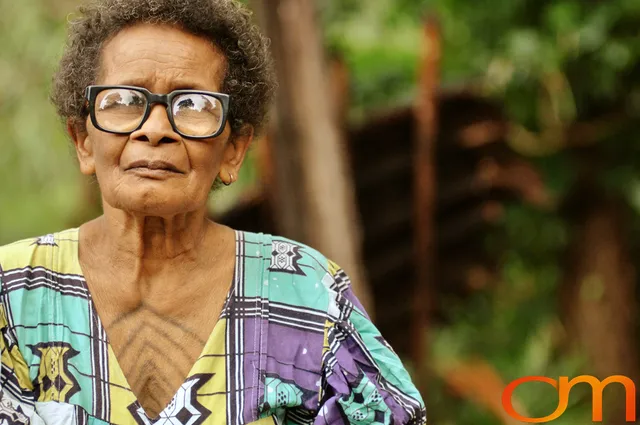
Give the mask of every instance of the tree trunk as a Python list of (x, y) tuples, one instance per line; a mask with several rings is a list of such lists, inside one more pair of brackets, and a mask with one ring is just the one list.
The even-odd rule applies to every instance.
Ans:
[(361, 264), (361, 236), (355, 205), (355, 195), (340, 133), (337, 127), (329, 83), (329, 72), (325, 62), (314, 2), (310, 0), (274, 0), (260, 3), (261, 9), (259, 13), (270, 37), (280, 85), (276, 113), (277, 133), (272, 140), (274, 183), (278, 199), (272, 204), (277, 208), (275, 215), (279, 231), (284, 236), (309, 244), (338, 263), (351, 277), (354, 291), (369, 312), (373, 313), (365, 274)]
[[(636, 380), (639, 375), (637, 337), (635, 328), (637, 315), (635, 288), (635, 271), (627, 242), (628, 228), (623, 203), (603, 197), (596, 198), (599, 190), (593, 186), (582, 189), (583, 196), (577, 195), (573, 204), (576, 208), (569, 219), (576, 224), (570, 249), (569, 264), (565, 279), (563, 307), (572, 341), (588, 359), (590, 369), (587, 373), (596, 375), (600, 380), (612, 375), (624, 375)], [(613, 384), (605, 393), (604, 419), (606, 424), (617, 425), (625, 422), (624, 389)]]
[(436, 176), (435, 169), (435, 145), (437, 137), (438, 113), (438, 96), (440, 61), (440, 37), (437, 22), (433, 18), (425, 24), (423, 52), (418, 96), (414, 109), (416, 128), (414, 144), (414, 199), (415, 257), (416, 277), (413, 310), (413, 359), (417, 373), (417, 384), (421, 392), (425, 395), (428, 379), (428, 335), (429, 323), (434, 304), (433, 291), (435, 247)]

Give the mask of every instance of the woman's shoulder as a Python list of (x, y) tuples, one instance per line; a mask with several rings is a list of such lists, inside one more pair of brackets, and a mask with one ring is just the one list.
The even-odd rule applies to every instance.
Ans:
[(12, 270), (30, 268), (43, 268), (48, 269), (55, 272), (64, 270), (52, 270), (54, 268), (68, 268), (73, 261), (74, 257), (77, 252), (77, 229), (73, 228), (58, 232), (35, 237), (25, 238), (0, 246), (0, 272), (6, 272)]
[[(330, 259), (314, 248), (304, 243), (278, 235), (265, 233), (257, 233), (240, 231), (241, 238), (246, 246), (251, 246), (262, 247), (262, 252), (257, 253), (262, 256), (267, 256), (269, 261), (268, 266), (270, 271), (285, 273), (295, 276), (299, 276), (306, 277), (310, 276), (315, 277), (318, 275), (322, 276), (333, 263)], [(250, 255), (252, 252), (247, 247), (247, 251)]]
[[(316, 249), (304, 243), (278, 235), (260, 233), (242, 232), (246, 247), (253, 245), (262, 247), (262, 251), (254, 253), (263, 259), (262, 267), (263, 272), (268, 279), (263, 280), (263, 286), (268, 288), (268, 299), (287, 304), (297, 304), (307, 307), (324, 311), (335, 317), (342, 316), (339, 310), (355, 307), (362, 311), (361, 305), (351, 291), (351, 283), (347, 273), (334, 261)], [(251, 248), (247, 248), (245, 255), (253, 254)]]
[[(266, 249), (266, 253), (269, 260), (268, 267), (270, 271), (283, 273), (302, 278), (321, 279), (326, 279), (328, 274), (333, 276), (339, 271), (344, 273), (334, 261), (316, 249), (304, 243), (285, 237), (273, 234), (245, 232), (241, 232), (245, 243), (252, 244), (261, 245)], [(265, 252), (260, 253), (264, 256)]]

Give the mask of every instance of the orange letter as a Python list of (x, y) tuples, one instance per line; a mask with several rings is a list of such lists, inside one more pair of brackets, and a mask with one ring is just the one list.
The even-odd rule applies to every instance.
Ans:
[(559, 390), (560, 399), (566, 398), (565, 402), (568, 402), (568, 396), (570, 391), (573, 386), (579, 383), (587, 383), (591, 385), (592, 389), (592, 422), (603, 422), (603, 391), (605, 387), (611, 383), (616, 382), (621, 384), (625, 387), (626, 399), (626, 422), (636, 422), (636, 388), (634, 382), (627, 377), (618, 375), (612, 376), (601, 382), (601, 381), (594, 377), (589, 375), (583, 375), (568, 381), (568, 377), (560, 377)]
[(503, 408), (508, 414), (518, 421), (530, 423), (538, 423), (549, 422), (561, 416), (566, 410), (568, 406), (568, 391), (565, 397), (564, 402), (559, 392), (560, 398), (559, 405), (555, 412), (548, 416), (541, 418), (527, 418), (517, 413), (513, 407), (512, 402), (512, 395), (515, 389), (516, 388), (523, 383), (535, 381), (548, 383), (558, 390), (558, 382), (553, 379), (541, 376), (530, 376), (526, 377), (520, 378), (510, 383), (503, 392), (502, 399)]

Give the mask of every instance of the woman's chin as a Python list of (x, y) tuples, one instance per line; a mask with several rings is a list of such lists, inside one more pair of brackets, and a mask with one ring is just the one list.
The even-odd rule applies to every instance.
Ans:
[(161, 205), (133, 205), (128, 208), (122, 209), (130, 214), (138, 216), (159, 217), (172, 217), (183, 214), (186, 214), (195, 210), (188, 210), (176, 208), (172, 208), (171, 206)]
[(111, 205), (115, 208), (134, 215), (140, 215), (162, 217), (169, 217), (196, 211), (206, 206), (206, 200), (202, 202), (195, 202), (183, 192), (172, 194), (164, 194), (161, 196), (147, 193), (136, 196), (122, 196), (115, 200)]

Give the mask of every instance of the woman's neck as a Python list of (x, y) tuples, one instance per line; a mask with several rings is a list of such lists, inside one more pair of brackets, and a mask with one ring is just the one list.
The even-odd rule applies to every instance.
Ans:
[(156, 217), (139, 215), (113, 208), (105, 203), (104, 214), (95, 224), (103, 247), (119, 257), (125, 257), (136, 262), (150, 262), (183, 259), (194, 259), (208, 232), (213, 231), (215, 226), (207, 217), (206, 208), (193, 212), (183, 213), (168, 217)]
[(207, 219), (206, 211), (171, 217), (172, 218), (140, 217), (105, 206), (103, 215), (81, 227), (79, 238), (79, 261), (92, 294), (97, 299), (102, 301), (103, 313), (109, 315), (111, 320), (145, 306), (160, 314), (175, 317), (183, 315), (194, 302), (192, 298), (207, 293), (217, 294), (224, 299), (233, 272), (235, 249), (235, 231), (225, 226), (217, 224)]

